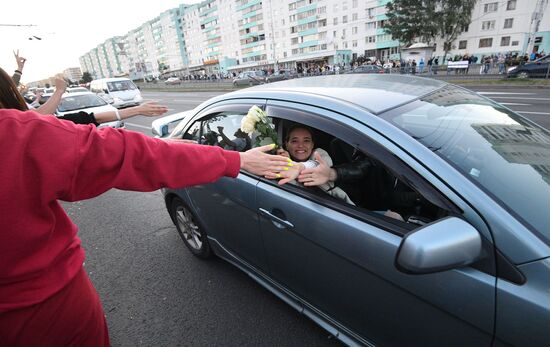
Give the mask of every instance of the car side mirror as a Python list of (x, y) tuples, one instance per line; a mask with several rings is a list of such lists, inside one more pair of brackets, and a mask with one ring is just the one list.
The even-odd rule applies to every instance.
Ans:
[(108, 94), (109, 94), (109, 93), (108, 89), (103, 89), (103, 91), (102, 89), (103, 93)]
[(161, 126), (157, 126), (156, 124), (153, 124), (152, 127), (152, 132), (155, 137), (163, 137), (167, 135), (168, 135), (168, 126), (169, 125), (165, 124)]
[(406, 235), (402, 240), (396, 255), (395, 265), (399, 271), (411, 274), (423, 274), (434, 273), (466, 266), (471, 264), (481, 258), (482, 250), (482, 242), (480, 234), (473, 226), (461, 219), (456, 217), (447, 217), (424, 226)]

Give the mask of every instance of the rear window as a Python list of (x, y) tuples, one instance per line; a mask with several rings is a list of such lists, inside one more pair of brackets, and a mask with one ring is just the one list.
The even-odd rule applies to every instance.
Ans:
[(58, 107), (58, 111), (63, 112), (74, 111), (87, 108), (96, 107), (107, 105), (107, 102), (106, 102), (95, 94), (84, 94), (86, 95), (69, 96), (62, 98), (59, 106)]

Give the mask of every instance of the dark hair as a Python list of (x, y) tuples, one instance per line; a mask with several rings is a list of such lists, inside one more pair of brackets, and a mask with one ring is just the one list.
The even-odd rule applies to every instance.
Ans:
[(28, 107), (24, 99), (18, 90), (17, 87), (12, 79), (4, 70), (0, 68), (0, 108), (5, 109), (16, 109), (22, 111), (27, 111)]
[(287, 130), (286, 134), (284, 143), (285, 142), (286, 144), (290, 139), (290, 135), (292, 132), (293, 131), (297, 129), (303, 129), (309, 132), (311, 136), (312, 142), (315, 143), (315, 135), (313, 129), (305, 125), (299, 124), (294, 124)]

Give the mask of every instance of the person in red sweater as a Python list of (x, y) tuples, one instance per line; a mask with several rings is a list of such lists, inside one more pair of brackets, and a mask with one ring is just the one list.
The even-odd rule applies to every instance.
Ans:
[(109, 338), (103, 310), (98, 296), (83, 268), (84, 251), (77, 233), (77, 229), (58, 201), (75, 201), (95, 197), (113, 188), (136, 191), (152, 191), (164, 187), (182, 187), (212, 182), (223, 176), (236, 177), (241, 168), (257, 175), (278, 174), (285, 166), (291, 166), (287, 158), (263, 153), (273, 146), (259, 147), (243, 153), (228, 151), (215, 147), (159, 140), (134, 132), (111, 128), (99, 129), (92, 125), (77, 125), (33, 112), (5, 109), (0, 108), (0, 346), (109, 346)]

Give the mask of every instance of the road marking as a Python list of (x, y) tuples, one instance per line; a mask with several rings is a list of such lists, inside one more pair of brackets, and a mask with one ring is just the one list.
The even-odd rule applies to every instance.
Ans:
[(508, 92), (478, 92), (478, 94), (485, 95), (499, 94), (504, 95), (532, 95), (537, 93), (526, 93)]
[(514, 99), (531, 100), (537, 100), (550, 101), (550, 98), (537, 98), (521, 97), (505, 96), (507, 97), (502, 96), (504, 97), (489, 97), (492, 99)]
[(138, 124), (131, 123), (125, 122), (125, 125), (128, 125), (134, 127), (145, 129), (151, 130), (151, 126), (146, 126)]
[(499, 104), (507, 106), (531, 106), (531, 104), (514, 103), (506, 103), (503, 102), (499, 103)]
[(550, 115), (550, 113), (546, 112), (536, 112), (520, 111), (514, 111), (521, 114), (535, 114), (546, 115)]

